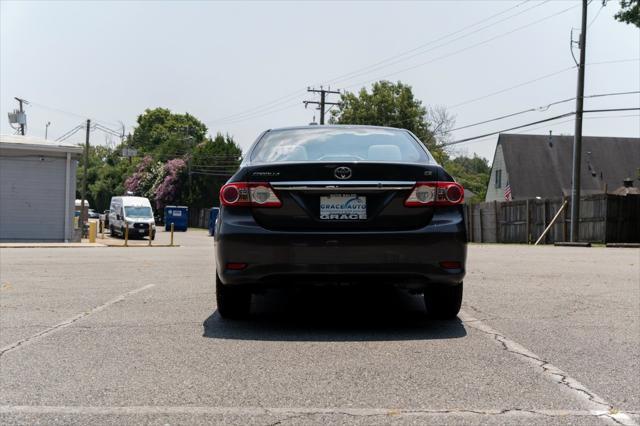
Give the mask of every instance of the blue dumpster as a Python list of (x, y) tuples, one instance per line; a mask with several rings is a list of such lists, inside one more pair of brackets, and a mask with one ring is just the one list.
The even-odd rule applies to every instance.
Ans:
[(210, 236), (214, 236), (215, 234), (215, 223), (217, 219), (219, 212), (219, 208), (217, 207), (213, 207), (210, 211), (208, 226)]
[(166, 206), (164, 210), (164, 215), (165, 231), (169, 231), (171, 228), (171, 224), (174, 224), (174, 231), (187, 231), (188, 225), (188, 215), (189, 217), (188, 207), (184, 206)]

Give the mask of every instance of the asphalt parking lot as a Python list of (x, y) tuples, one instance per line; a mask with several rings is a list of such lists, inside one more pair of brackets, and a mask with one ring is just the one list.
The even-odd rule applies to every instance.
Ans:
[[(16, 248), (0, 249), (0, 423), (5, 424), (284, 424), (638, 424), (640, 415), (640, 249), (530, 247), (502, 245), (470, 245), (463, 311), (457, 321), (433, 321), (426, 319), (421, 298), (394, 291), (337, 290), (269, 293), (255, 297), (252, 319), (238, 322), (225, 322), (215, 313), (213, 241), (203, 230), (176, 234), (177, 247)], [(166, 242), (168, 235), (160, 231), (157, 242)]]

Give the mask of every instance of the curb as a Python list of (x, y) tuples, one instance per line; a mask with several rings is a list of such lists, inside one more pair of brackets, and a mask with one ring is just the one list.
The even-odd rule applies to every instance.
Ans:
[(90, 244), (76, 245), (63, 244), (43, 245), (39, 244), (23, 245), (17, 245), (11, 244), (3, 245), (5, 244), (0, 245), (0, 249), (8, 249), (31, 248), (101, 248), (108, 247), (107, 245), (95, 243), (88, 243)]

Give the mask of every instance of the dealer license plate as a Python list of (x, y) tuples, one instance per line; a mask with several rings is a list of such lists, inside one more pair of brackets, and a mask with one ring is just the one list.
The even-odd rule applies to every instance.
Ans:
[(320, 219), (325, 220), (363, 220), (367, 219), (366, 197), (353, 194), (332, 194), (320, 197)]

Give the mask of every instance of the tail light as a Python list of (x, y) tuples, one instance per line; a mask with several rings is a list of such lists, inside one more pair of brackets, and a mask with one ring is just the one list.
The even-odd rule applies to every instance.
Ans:
[(264, 207), (280, 207), (282, 204), (269, 183), (263, 182), (235, 182), (224, 185), (220, 190), (220, 204), (226, 206), (241, 206)]
[(417, 182), (411, 193), (404, 202), (405, 206), (410, 207), (430, 206), (434, 205), (439, 206), (447, 206), (461, 204), (464, 200), (464, 190), (462, 186), (454, 182)]

